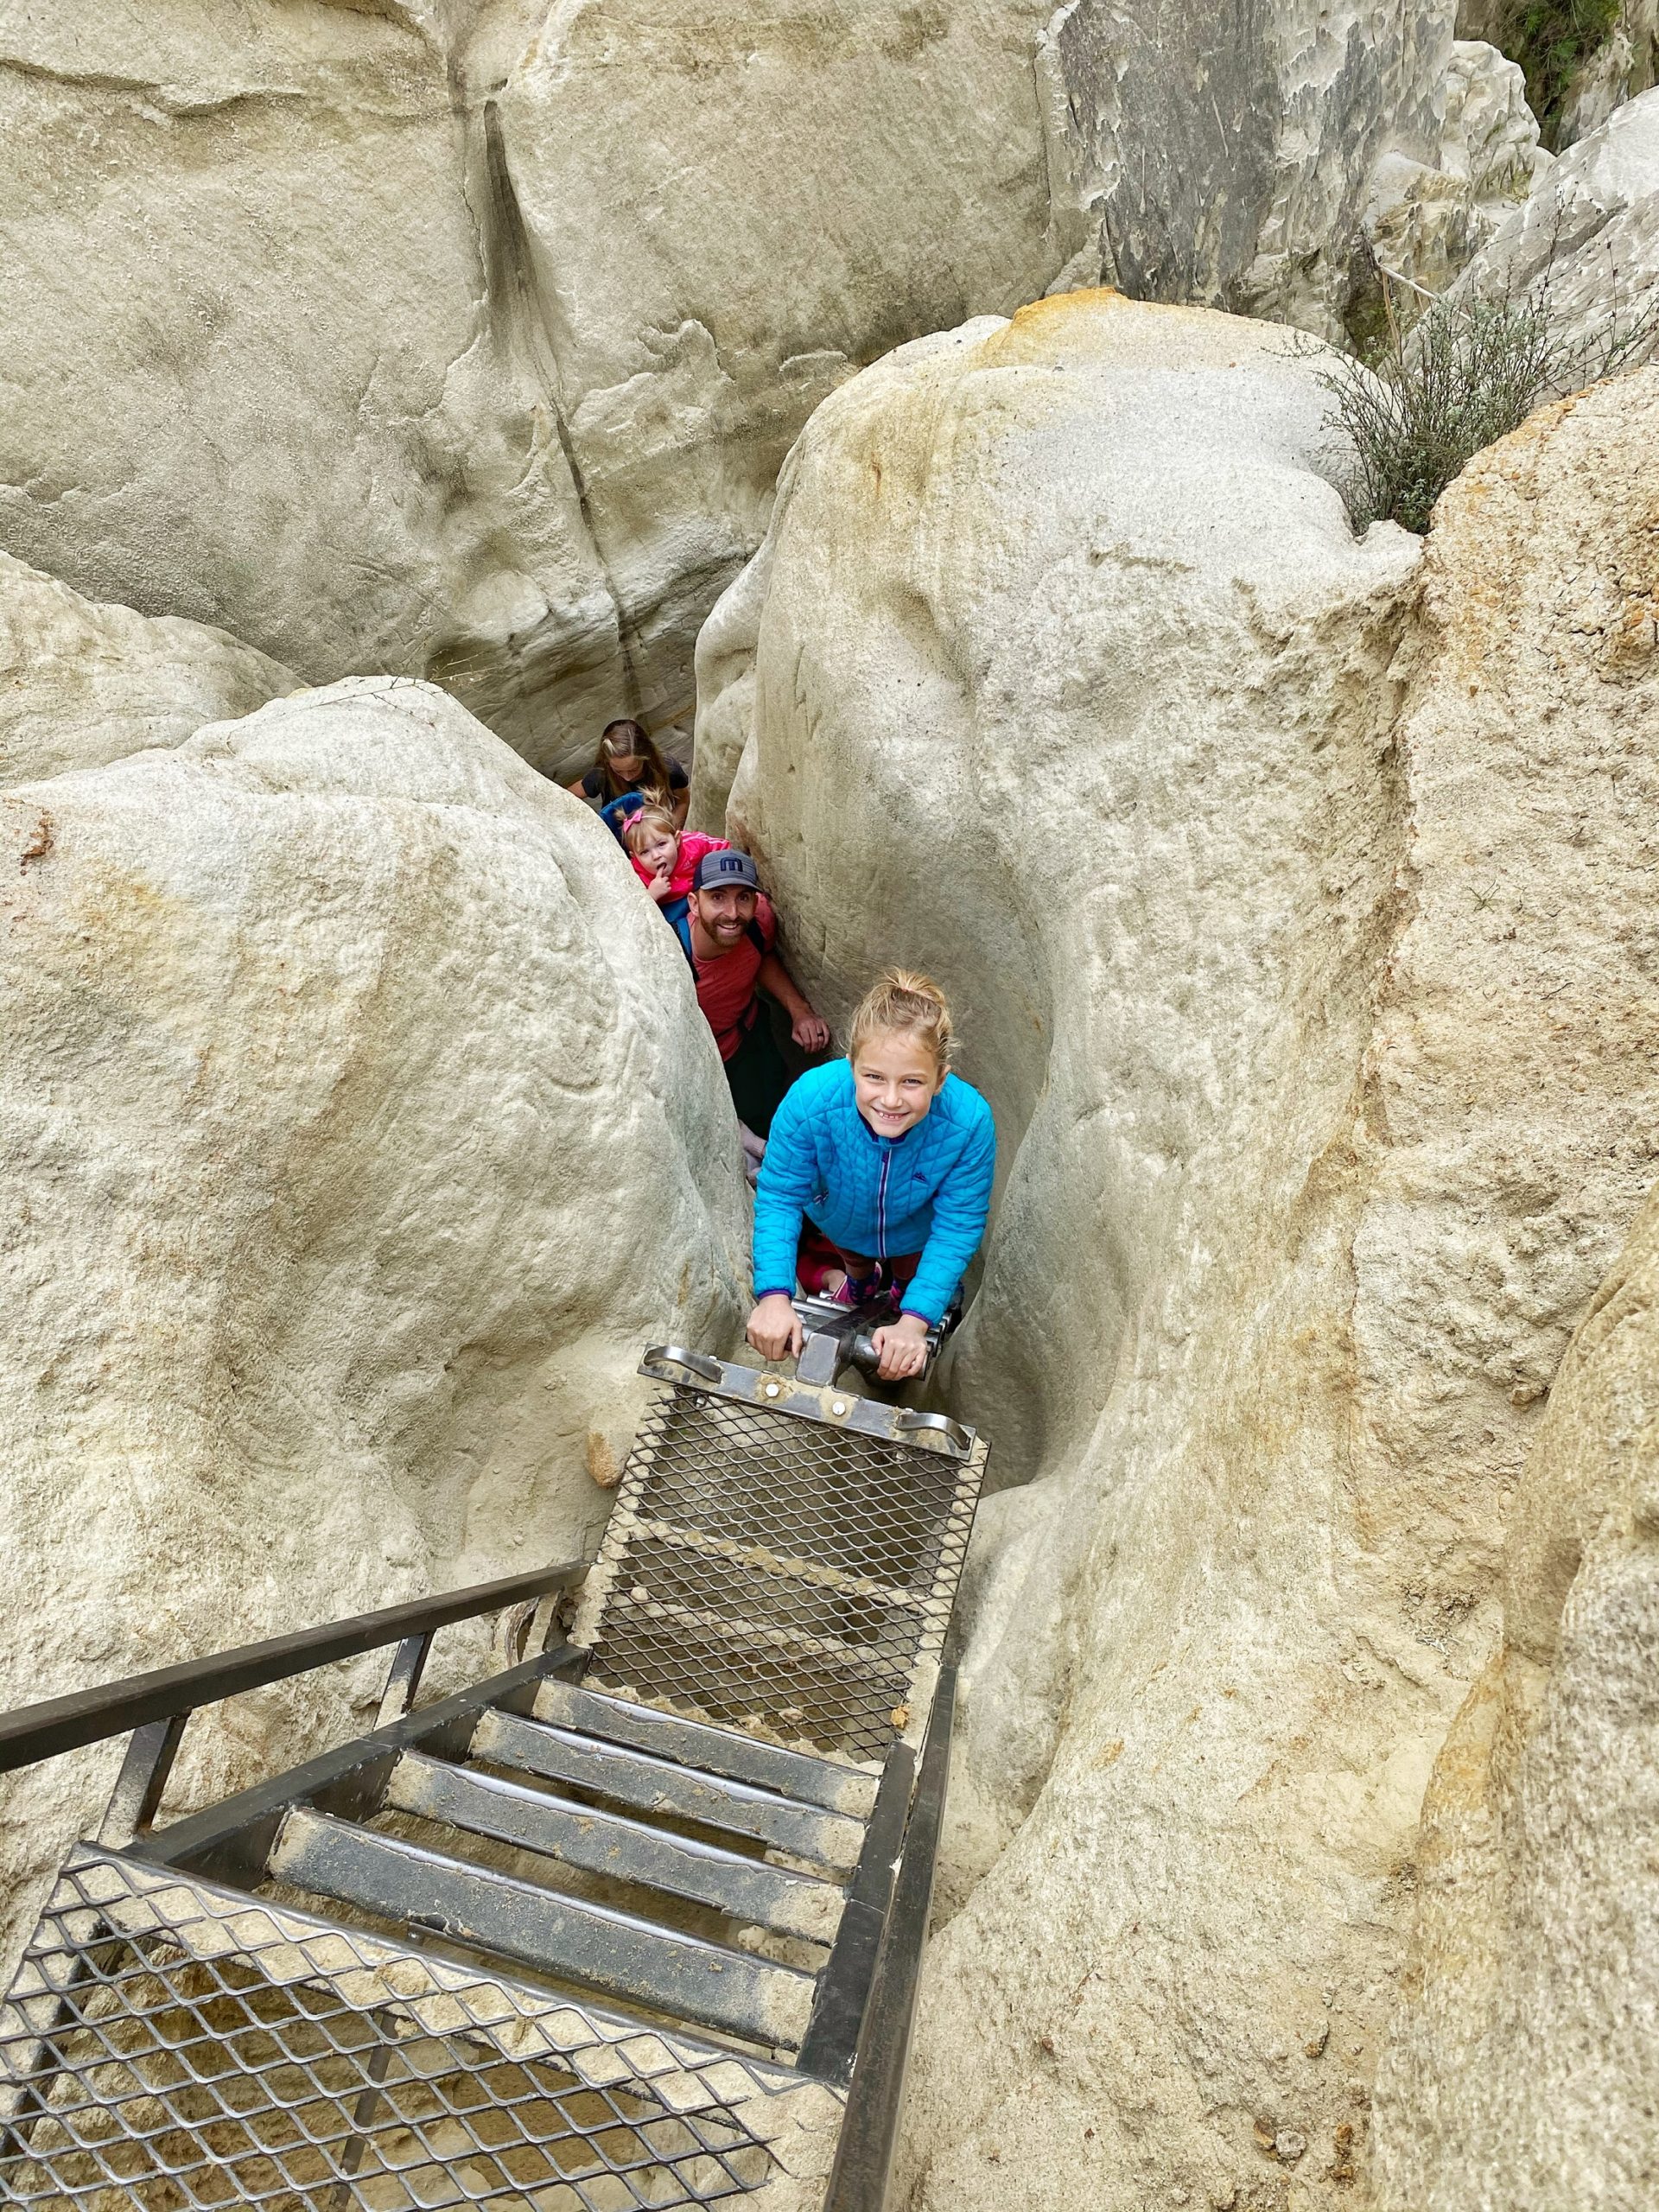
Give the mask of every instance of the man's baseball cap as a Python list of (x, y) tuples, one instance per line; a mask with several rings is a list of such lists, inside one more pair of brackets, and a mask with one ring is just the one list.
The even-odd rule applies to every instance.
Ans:
[(753, 860), (746, 852), (727, 848), (706, 853), (696, 862), (692, 887), (695, 891), (738, 886), (759, 891), (759, 877)]

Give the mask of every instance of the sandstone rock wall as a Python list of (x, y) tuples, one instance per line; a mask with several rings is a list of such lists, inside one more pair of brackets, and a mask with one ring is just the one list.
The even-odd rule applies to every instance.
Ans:
[(1334, 8), (1291, 0), (1270, 9), (1068, 0), (1047, 27), (1041, 53), (1067, 124), (1060, 134), (1079, 197), (1098, 229), (1099, 255), (1091, 276), (1142, 298), (1203, 302), (1330, 329), (1338, 319), (1348, 284), (1348, 254), (1376, 166), (1390, 156), (1435, 166), (1444, 122), (1454, 7), (1423, 4), (1387, 12), (1346, 1)]
[(1609, 367), (1631, 367), (1659, 349), (1659, 89), (1617, 109), (1605, 126), (1573, 147), (1539, 179), (1525, 204), (1509, 217), (1459, 278), (1452, 296), (1463, 299), (1531, 296), (1547, 300), (1568, 382), (1591, 382)]
[(1385, 269), (1433, 293), (1446, 289), (1548, 169), (1552, 158), (1541, 149), (1539, 126), (1527, 103), (1523, 72), (1491, 44), (1460, 39), (1453, 44), (1445, 80), (1444, 110), (1439, 142), (1427, 162), (1396, 149), (1386, 154), (1374, 171), (1363, 225), (1375, 255)]
[(1419, 1921), (1376, 2097), (1379, 2202), (1403, 2212), (1457, 2212), (1478, 2203), (1528, 2204), (1543, 2212), (1592, 2202), (1627, 2212), (1650, 2203), (1659, 2142), (1656, 2117), (1655, 1960), (1659, 1958), (1659, 1878), (1652, 1848), (1659, 1799), (1651, 1747), (1658, 1719), (1652, 1662), (1659, 1640), (1659, 1199), (1650, 1199), (1567, 1351), (1521, 1485), (1505, 1549), (1503, 1644), (1466, 1700), (1435, 1769), (1425, 1804)]
[(145, 619), (123, 605), (88, 603), (62, 583), (0, 553), (0, 787), (72, 768), (96, 767), (132, 752), (175, 744), (209, 721), (235, 718), (298, 686), (292, 673), (219, 631), (175, 618)]
[(0, 385), (0, 542), (89, 596), (220, 626), (315, 683), (377, 668), (437, 679), (535, 763), (568, 774), (616, 711), (666, 721), (688, 701), (696, 626), (762, 536), (776, 468), (806, 416), (839, 379), (905, 339), (1103, 275), (1164, 297), (1188, 293), (1332, 328), (1343, 306), (1352, 238), (1382, 164), (1407, 160), (1455, 210), (1471, 188), (1442, 169), (1452, 0), (1379, 10), (1292, 0), (1243, 10), (1023, 0), (789, 0), (764, 12), (652, 0), (390, 0), (384, 6), (99, 0), (70, 9), (0, 5), (0, 115), (11, 153), (0, 193), (0, 252), (11, 332)]
[(908, 2170), (917, 2207), (1334, 2203), (1364, 2170), (1370, 2088), (1408, 1919), (1421, 1793), (1449, 1725), (1491, 1646), (1500, 1529), (1550, 1376), (1656, 1169), (1659, 1014), (1643, 947), (1655, 796), (1650, 446), (1659, 378), (1635, 377), (1556, 410), (1480, 461), (1445, 502), (1427, 557), (1389, 525), (1354, 543), (1336, 494), (1314, 365), (1261, 326), (1081, 295), (910, 347), (836, 394), (797, 445), (764, 553), (704, 633), (705, 723), (747, 736), (729, 811), (774, 880), (809, 988), (837, 1016), (883, 958), (931, 965), (961, 1005), (969, 1061), (998, 1110), (1006, 1173), (980, 1294), (957, 1347), (957, 1402), (995, 1436), (1000, 1477), (1036, 1476), (987, 1508), (976, 1562), (945, 1901), (921, 2023)]
[[(568, 1555), (593, 1539), (608, 1502), (589, 1475), (612, 1473), (639, 1410), (632, 1370), (652, 1334), (720, 1343), (732, 1323), (745, 1220), (730, 1103), (681, 955), (603, 829), (435, 688), (382, 678), (298, 696), (159, 750), (0, 793), (5, 1052), (0, 1069), (5, 1380), (0, 1393), (0, 1503), (12, 1599), (0, 1700), (5, 1706)], [(15, 1910), (94, 1808), (109, 1760), (90, 1756), (19, 1777), (0, 1834)], [(275, 1689), (187, 1739), (186, 1800), (292, 1754), (309, 1693)], [(324, 1712), (342, 1731), (385, 1657), (362, 1662)]]
[(454, 109), (448, 59), (432, 10), (264, 5), (232, 10), (168, 0), (139, 10), (98, 0), (75, 10), (11, 7), (0, 13), (0, 111), (10, 154), (0, 196), (0, 255), (11, 321), (0, 414), (0, 534), (10, 549), (89, 594), (222, 626), (317, 683), (365, 668), (445, 674), (535, 753), (538, 732), (506, 710), (549, 677), (614, 657), (617, 620), (544, 397), (494, 310), (481, 150)]

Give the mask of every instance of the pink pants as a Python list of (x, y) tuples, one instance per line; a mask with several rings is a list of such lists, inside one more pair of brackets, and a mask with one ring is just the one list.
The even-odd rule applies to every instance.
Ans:
[(913, 1278), (922, 1256), (920, 1253), (889, 1256), (885, 1263), (868, 1255), (842, 1251), (809, 1220), (804, 1222), (796, 1262), (798, 1280), (808, 1295), (826, 1295), (825, 1279), (830, 1272), (842, 1272), (851, 1283), (872, 1296), (883, 1287), (904, 1287)]

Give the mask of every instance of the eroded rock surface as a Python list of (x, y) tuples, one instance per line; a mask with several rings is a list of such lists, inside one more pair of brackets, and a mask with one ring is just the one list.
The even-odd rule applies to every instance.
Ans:
[(1629, 367), (1659, 351), (1659, 89), (1615, 110), (1605, 126), (1571, 148), (1541, 175), (1524, 205), (1509, 218), (1460, 276), (1453, 297), (1503, 297), (1528, 294), (1548, 299), (1553, 328), (1573, 381), (1592, 381), (1611, 366)]
[(1379, 2202), (1399, 2212), (1460, 2212), (1474, 2204), (1522, 2204), (1556, 2212), (1588, 2202), (1630, 2212), (1650, 2203), (1659, 2152), (1654, 1962), (1659, 1956), (1659, 1878), (1653, 1847), (1659, 1796), (1653, 1749), (1659, 1706), (1652, 1662), (1659, 1632), (1659, 1198), (1652, 1198), (1567, 1351), (1523, 1477), (1505, 1548), (1503, 1648), (1465, 1702), (1429, 1783), (1418, 1861), (1421, 1904), (1401, 2006), (1380, 2075), (1377, 2105)]
[(1438, 169), (1446, 119), (1454, 6), (1433, 3), (1384, 11), (1345, 0), (1335, 7), (1289, 0), (1266, 10), (1165, 7), (1157, 0), (1067, 0), (1046, 30), (1041, 57), (1063, 122), (1055, 133), (1096, 237), (1091, 280), (1116, 284), (1135, 296), (1172, 302), (1201, 301), (1330, 329), (1338, 322), (1348, 289), (1350, 249), (1381, 165), (1399, 162)]
[(1347, 288), (1351, 238), (1382, 168), (1402, 160), (1454, 210), (1471, 186), (1442, 169), (1452, 0), (1385, 10), (1292, 0), (1239, 12), (1046, 0), (786, 0), (764, 11), (668, 0), (397, 0), (378, 6), (90, 0), (75, 8), (0, 8), (0, 116), (10, 151), (0, 218), (10, 338), (0, 385), (0, 539), (87, 595), (221, 626), (315, 683), (377, 668), (439, 680), (535, 763), (568, 773), (618, 711), (667, 722), (690, 697), (692, 640), (710, 604), (760, 540), (778, 464), (810, 412), (842, 378), (909, 337), (1104, 275), (1159, 296), (1198, 296), (1332, 328)]
[[(730, 1103), (678, 949), (602, 827), (433, 687), (378, 678), (304, 694), (159, 750), (0, 793), (5, 1053), (0, 1073), (5, 1382), (0, 1392), (0, 1510), (14, 1597), (0, 1699), (6, 1706), (572, 1554), (605, 1515), (588, 1462), (606, 1472), (634, 1427), (639, 1348), (654, 1334), (718, 1344), (730, 1325), (745, 1224)], [(16, 1909), (93, 1807), (103, 1759), (38, 1768), (10, 1791), (3, 1846)], [(295, 1751), (297, 1692), (276, 1689), (200, 1730), (184, 1795), (222, 1788)], [(357, 1696), (385, 1669), (384, 1655), (353, 1675)]]
[(146, 619), (124, 606), (88, 602), (65, 585), (0, 552), (0, 786), (75, 768), (95, 767), (139, 749), (175, 745), (207, 722), (238, 717), (299, 686), (292, 673), (219, 631), (176, 618)]
[(1376, 165), (1363, 220), (1367, 238), (1383, 268), (1431, 291), (1443, 291), (1529, 194), (1552, 160), (1541, 148), (1539, 125), (1527, 103), (1523, 71), (1491, 44), (1461, 39), (1453, 44), (1446, 73), (1440, 137), (1429, 162), (1393, 149)]
[(1645, 372), (1554, 410), (1481, 460), (1444, 502), (1427, 556), (1389, 524), (1355, 543), (1333, 487), (1314, 365), (1259, 325), (1083, 294), (909, 347), (834, 395), (797, 445), (763, 554), (704, 633), (703, 664), (727, 688), (702, 710), (747, 738), (729, 811), (775, 882), (805, 987), (837, 1017), (880, 960), (929, 966), (954, 997), (1010, 1164), (954, 1387), (995, 1438), (1001, 1474), (1039, 1477), (985, 1510), (945, 1891), (955, 1913), (932, 1953), (912, 2094), (909, 2171), (917, 2207), (1334, 2203), (1364, 2170), (1370, 2083), (1401, 1956), (1421, 1792), (1447, 1728), (1491, 1649), (1502, 1517), (1560, 1354), (1656, 1172), (1659, 1008), (1647, 952), (1659, 767), (1641, 734), (1656, 703), (1651, 469), (1659, 377)]

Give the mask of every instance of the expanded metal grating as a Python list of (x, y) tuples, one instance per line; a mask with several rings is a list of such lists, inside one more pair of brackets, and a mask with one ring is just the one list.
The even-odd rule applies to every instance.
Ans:
[(856, 1763), (880, 1763), (897, 1737), (919, 1732), (968, 1544), (986, 1455), (979, 1441), (963, 1459), (677, 1384), (642, 1424), (572, 1637), (592, 1652), (584, 1679), (590, 1685)]
[(245, 2203), (318, 2212), (416, 2212), (416, 2208), (481, 2204), (530, 2212), (660, 2212), (741, 2198), (797, 2206), (801, 2183), (818, 2180), (841, 2108), (835, 2094), (779, 2069), (527, 1987), (111, 1853), (84, 1847), (68, 1861), (0, 2017), (0, 2201), (24, 2207), (156, 2212)]

